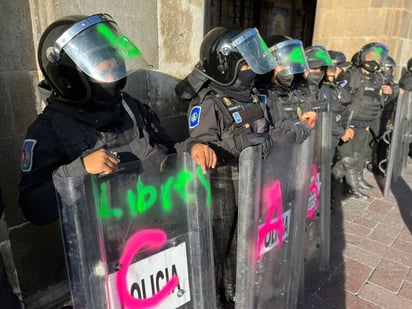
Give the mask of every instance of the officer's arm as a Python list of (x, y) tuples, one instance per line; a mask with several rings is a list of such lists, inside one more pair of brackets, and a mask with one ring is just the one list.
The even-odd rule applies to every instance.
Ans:
[(35, 122), (28, 130), (27, 139), (31, 139), (35, 142), (33, 146), (29, 143), (25, 143), (22, 160), (22, 172), (19, 187), (19, 205), (25, 217), (34, 224), (47, 224), (55, 221), (58, 217), (58, 209), (55, 190), (52, 180), (52, 172), (64, 163), (64, 152), (58, 139), (50, 127)]
[(233, 137), (229, 132), (223, 137), (224, 124), (223, 115), (219, 115), (219, 108), (215, 102), (214, 98), (211, 96), (204, 100), (204, 102), (199, 105), (193, 105), (189, 107), (188, 113), (189, 133), (191, 139), (199, 141), (211, 147), (215, 152), (219, 162), (234, 156), (236, 157), (240, 154), (236, 148)]

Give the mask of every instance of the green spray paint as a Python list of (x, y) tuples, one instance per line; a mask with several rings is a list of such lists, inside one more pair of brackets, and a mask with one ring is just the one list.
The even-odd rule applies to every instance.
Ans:
[(332, 65), (332, 61), (330, 57), (324, 52), (326, 51), (320, 50), (319, 50), (315, 52), (315, 56), (320, 59), (323, 59), (326, 66), (327, 65)]
[(133, 42), (129, 40), (126, 36), (122, 35), (118, 36), (106, 25), (102, 23), (98, 23), (96, 27), (98, 32), (115, 48), (117, 52), (121, 57), (125, 59), (137, 56), (141, 54), (140, 50), (135, 46)]
[[(159, 200), (162, 208), (165, 212), (170, 212), (173, 207), (173, 201), (172, 196), (175, 192), (183, 202), (189, 203), (196, 200), (196, 196), (195, 192), (189, 192), (190, 184), (197, 179), (200, 181), (206, 192), (206, 196), (205, 200), (206, 206), (210, 207), (211, 203), (211, 188), (209, 182), (203, 173), (200, 167), (194, 173), (186, 170), (182, 170), (177, 173), (175, 177), (170, 177), (158, 188), (152, 185), (145, 185), (142, 181), (140, 175), (138, 178), (135, 191), (131, 189), (127, 190), (125, 198), (129, 211), (130, 216), (135, 217), (146, 212)], [(124, 211), (120, 208), (110, 207), (108, 196), (108, 186), (106, 182), (100, 183), (100, 191), (94, 187), (94, 192), (95, 196), (99, 196), (98, 203), (98, 213), (102, 219), (106, 219), (112, 217), (119, 219), (124, 215)], [(159, 197), (160, 190), (160, 199)]]
[(292, 63), (304, 64), (306, 60), (305, 59), (304, 53), (302, 49), (298, 47), (294, 47), (296, 48), (293, 48), (290, 54), (290, 59)]

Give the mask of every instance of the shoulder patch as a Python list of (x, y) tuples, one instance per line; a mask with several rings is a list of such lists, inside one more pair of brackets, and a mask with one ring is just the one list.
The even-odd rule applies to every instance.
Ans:
[(31, 171), (32, 167), (33, 157), (33, 151), (35, 146), (37, 142), (37, 140), (31, 139), (26, 139), (23, 144), (22, 151), (21, 164), (21, 168), (22, 172), (27, 172)]
[(235, 120), (236, 123), (240, 123), (242, 122), (242, 118), (240, 114), (238, 113), (240, 112), (234, 112), (232, 115), (234, 120)]
[(265, 104), (266, 104), (267, 100), (267, 96), (263, 94), (259, 94), (258, 96), (260, 101)]
[(194, 106), (191, 110), (189, 118), (189, 128), (191, 129), (199, 125), (200, 123), (201, 107), (199, 106)]

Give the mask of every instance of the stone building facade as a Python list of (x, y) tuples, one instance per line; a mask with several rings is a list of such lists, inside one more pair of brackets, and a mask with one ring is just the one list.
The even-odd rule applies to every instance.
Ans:
[[(54, 0), (2, 1), (0, 24), (2, 30), (0, 34), (0, 150), (0, 185), (6, 207), (5, 216), (0, 221), (0, 252), (5, 262), (9, 277), (15, 292), (24, 300), (27, 308), (44, 307), (63, 299), (69, 294), (59, 225), (37, 226), (27, 222), (19, 210), (17, 188), (19, 182), (21, 147), (27, 127), (44, 107), (36, 87), (41, 78), (36, 59), (36, 48), (41, 34), (52, 21), (64, 15), (106, 12), (113, 16), (121, 28), (139, 47), (147, 61), (153, 65), (152, 71), (130, 78), (127, 87), (131, 93), (151, 105), (159, 115), (166, 127), (173, 128), (172, 132), (179, 140), (185, 136), (184, 119), (187, 105), (177, 99), (173, 91), (174, 85), (190, 71), (198, 60), (198, 53), (203, 35), (213, 25), (215, 11), (211, 9), (218, 1), (196, 0), (128, 0), (112, 1), (106, 0), (92, 1), (82, 0), (72, 1)], [(312, 44), (323, 44), (329, 49), (341, 50), (349, 57), (364, 44), (375, 40), (387, 44), (394, 59), (402, 66), (412, 55), (412, 0), (320, 0), (312, 2), (317, 5), (313, 10), (314, 29), (312, 34)], [(293, 17), (306, 16), (302, 1), (260, 1), (266, 5), (281, 3), (280, 7), (291, 7), (289, 24), (299, 19)], [(303, 21), (298, 28), (303, 34), (306, 27)], [(182, 122), (182, 128), (176, 129), (176, 119)], [(240, 1), (225, 1), (231, 4)]]

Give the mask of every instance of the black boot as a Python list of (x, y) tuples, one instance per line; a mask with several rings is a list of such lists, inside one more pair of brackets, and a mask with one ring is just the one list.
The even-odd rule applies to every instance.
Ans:
[(356, 198), (362, 200), (366, 200), (370, 197), (360, 191), (359, 190), (358, 174), (357, 174), (355, 169), (352, 170), (349, 170), (345, 178), (348, 185), (349, 186), (351, 195)]
[(366, 200), (370, 197), (360, 191), (359, 190), (359, 174), (356, 167), (357, 165), (357, 160), (354, 158), (350, 157), (346, 157), (342, 159), (342, 164), (344, 167), (346, 171), (345, 176), (346, 183), (347, 183), (350, 189), (350, 194), (357, 199)]
[(332, 176), (332, 182), (338, 183), (338, 182), (342, 181), (343, 177), (345, 176), (346, 170), (346, 169), (343, 163), (343, 160), (340, 160), (335, 163), (331, 170)]
[(374, 187), (365, 180), (362, 175), (358, 177), (358, 179), (359, 187), (363, 189), (366, 189), (370, 190), (374, 188)]

